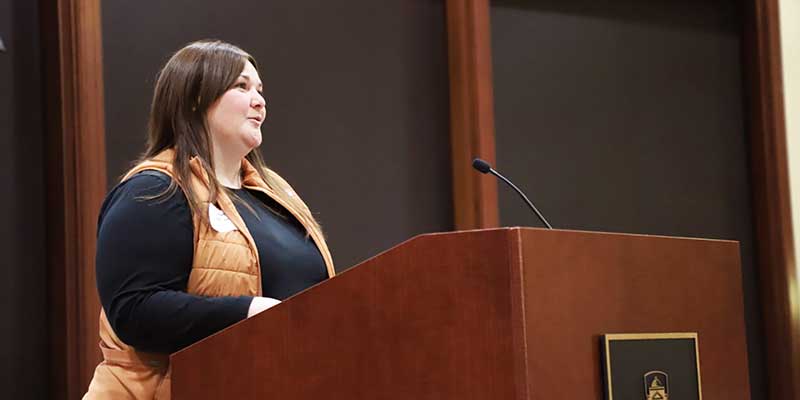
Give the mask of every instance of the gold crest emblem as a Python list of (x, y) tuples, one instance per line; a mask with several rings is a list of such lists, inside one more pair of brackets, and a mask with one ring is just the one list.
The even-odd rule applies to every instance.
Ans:
[(644, 375), (644, 381), (646, 400), (668, 400), (668, 375), (662, 371), (650, 371)]

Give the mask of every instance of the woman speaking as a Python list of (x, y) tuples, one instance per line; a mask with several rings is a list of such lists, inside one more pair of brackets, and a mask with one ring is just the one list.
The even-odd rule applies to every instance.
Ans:
[(170, 394), (169, 354), (239, 321), (267, 309), (294, 294), (334, 275), (333, 263), (320, 228), (306, 205), (282, 178), (266, 167), (259, 150), (262, 141), (261, 126), (268, 114), (255, 59), (236, 46), (218, 41), (197, 41), (176, 52), (161, 70), (156, 84), (148, 123), (148, 142), (144, 155), (105, 199), (99, 217), (96, 261), (98, 290), (102, 306), (100, 318), (100, 344), (104, 359), (98, 367), (84, 399), (167, 399)]

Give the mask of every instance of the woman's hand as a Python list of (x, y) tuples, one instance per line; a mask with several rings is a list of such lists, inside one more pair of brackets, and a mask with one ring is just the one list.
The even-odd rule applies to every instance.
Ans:
[(254, 297), (249, 307), (247, 317), (249, 318), (276, 305), (282, 301), (273, 298), (263, 297)]

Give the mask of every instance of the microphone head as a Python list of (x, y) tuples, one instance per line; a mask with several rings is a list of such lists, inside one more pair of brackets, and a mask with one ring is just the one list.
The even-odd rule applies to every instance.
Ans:
[(475, 158), (472, 163), (473, 168), (484, 174), (488, 173), (491, 169), (491, 165), (485, 161), (479, 158)]

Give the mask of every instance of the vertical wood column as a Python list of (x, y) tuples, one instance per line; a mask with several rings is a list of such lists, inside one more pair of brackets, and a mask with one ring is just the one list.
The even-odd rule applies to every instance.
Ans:
[(96, 220), (105, 191), (105, 162), (101, 18), (99, 0), (55, 0), (42, 3), (41, 13), (42, 45), (44, 50), (46, 101), (48, 213), (48, 290), (50, 310), (50, 341), (51, 345), (50, 390), (52, 398), (75, 399), (82, 396), (101, 357), (98, 346), (98, 317), (100, 308), (95, 282), (94, 268)]
[(474, 157), (481, 157), (494, 165), (495, 157), (493, 84), (490, 33), (490, 17), (489, 0), (448, 0), (446, 4), (450, 85), (451, 152), (453, 173), (454, 220), (456, 229), (471, 229), (495, 227), (499, 225), (496, 179), (479, 173), (471, 168), (471, 162)]
[(747, 22), (745, 37), (745, 53), (749, 97), (752, 187), (757, 238), (758, 265), (767, 366), (766, 375), (770, 399), (800, 399), (800, 304), (798, 300), (799, 289), (796, 275), (789, 187), (780, 39), (778, 0), (754, 0), (746, 2)]

